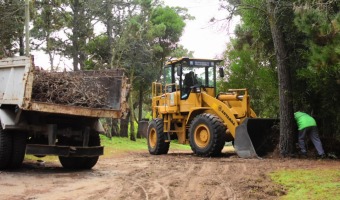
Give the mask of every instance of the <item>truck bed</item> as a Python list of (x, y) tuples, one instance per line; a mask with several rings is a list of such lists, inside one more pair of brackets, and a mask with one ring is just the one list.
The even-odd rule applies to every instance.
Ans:
[[(71, 115), (95, 117), (120, 118), (124, 116), (127, 107), (126, 96), (128, 92), (128, 85), (123, 70), (116, 69), (112, 70), (107, 70), (98, 74), (97, 71), (61, 72), (36, 71), (34, 65), (29, 57), (15, 57), (0, 60), (0, 82), (2, 83), (0, 87), (0, 106), (14, 105), (23, 110)], [(78, 87), (72, 87), (68, 86), (63, 88), (63, 93), (59, 92), (60, 95), (70, 94), (70, 90), (77, 90), (87, 83), (89, 92), (93, 86), (90, 85), (96, 84), (103, 87), (105, 91), (100, 93), (101, 95), (105, 95), (105, 102), (101, 102), (100, 106), (91, 106), (91, 105), (68, 102), (61, 102), (56, 101), (51, 98), (37, 98), (34, 94), (33, 89), (37, 86), (35, 82), (35, 78), (38, 73), (42, 73), (46, 76), (53, 73), (60, 77), (77, 75), (79, 77), (86, 77), (86, 83), (78, 83)], [(80, 92), (86, 96), (86, 91)], [(47, 86), (47, 92), (51, 92), (49, 88)], [(74, 98), (84, 98), (75, 96)]]

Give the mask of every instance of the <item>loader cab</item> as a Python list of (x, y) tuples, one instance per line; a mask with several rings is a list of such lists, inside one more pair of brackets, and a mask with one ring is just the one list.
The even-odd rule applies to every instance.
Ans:
[(202, 90), (212, 96), (216, 96), (216, 71), (217, 65), (223, 60), (209, 59), (179, 58), (181, 59), (175, 59), (167, 62), (164, 70), (165, 85), (173, 85), (171, 89), (173, 93), (173, 91), (179, 90), (181, 100), (186, 100), (191, 93), (200, 93)]

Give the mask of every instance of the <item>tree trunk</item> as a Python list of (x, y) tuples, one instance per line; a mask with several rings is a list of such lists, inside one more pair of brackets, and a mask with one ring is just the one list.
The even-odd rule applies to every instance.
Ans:
[(279, 86), (279, 97), (280, 119), (280, 140), (279, 144), (280, 152), (282, 156), (287, 156), (293, 153), (294, 135), (294, 125), (293, 100), (291, 87), (290, 68), (286, 61), (288, 52), (285, 50), (283, 34), (279, 27), (277, 15), (276, 11), (279, 10), (276, 6), (278, 6), (278, 2), (275, 0), (267, 0), (267, 8), (274, 47), (276, 55), (278, 72)]
[[(143, 108), (142, 110), (143, 100), (143, 90), (144, 92), (142, 84), (140, 84), (139, 98), (138, 105), (138, 122), (142, 120), (142, 114)], [(138, 130), (137, 133), (137, 138), (142, 138), (142, 136)]]
[(105, 124), (103, 124), (104, 126), (105, 132), (105, 136), (111, 139), (112, 137), (112, 130), (111, 132), (112, 124), (112, 119), (110, 118), (106, 118), (105, 120)]
[[(127, 114), (125, 119), (120, 119), (120, 137), (128, 137), (128, 129), (129, 119), (131, 114), (131, 110), (129, 110), (128, 109)], [(129, 94), (127, 96), (126, 101), (129, 102), (130, 93), (131, 93), (130, 91)]]
[(25, 53), (24, 50), (25, 49), (23, 37), (21, 35), (19, 38), (19, 54), (20, 56), (24, 56)]
[(144, 92), (142, 84), (140, 84), (139, 96), (138, 109), (138, 121), (141, 121), (142, 119), (142, 113), (143, 97), (143, 92)]
[(51, 41), (50, 34), (47, 34), (46, 38), (47, 44), (46, 42), (48, 57), (49, 57), (50, 67), (51, 71), (55, 71), (54, 66), (54, 58), (53, 54), (51, 50)]
[(106, 9), (107, 21), (106, 19), (107, 34), (109, 46), (109, 50), (108, 55), (109, 53), (108, 59), (108, 63), (111, 69), (112, 67), (113, 69), (113, 13), (112, 15), (113, 6), (112, 2), (108, 1), (106, 3)]
[(111, 136), (119, 136), (119, 132), (118, 119), (112, 119), (111, 128)]
[[(87, 58), (87, 55), (86, 54), (82, 49), (79, 53), (79, 59), (80, 57), (79, 61), (80, 67), (81, 70), (85, 70), (85, 62)], [(81, 44), (85, 46), (87, 44)], [(84, 37), (84, 41), (86, 40)]]
[(120, 122), (120, 137), (128, 137), (128, 129), (130, 114), (131, 111), (130, 110), (127, 114), (126, 119), (121, 119)]
[[(129, 94), (129, 99), (128, 103), (129, 101), (130, 113), (130, 140), (135, 141), (136, 141), (135, 134), (134, 125), (135, 119), (135, 115), (134, 110), (135, 110), (133, 102), (132, 93), (131, 91)], [(131, 83), (133, 82), (134, 78), (134, 70), (132, 70), (130, 77)]]
[(136, 141), (135, 133), (134, 122), (134, 118), (133, 120), (134, 117), (133, 116), (135, 115), (131, 114), (130, 119), (130, 140), (135, 141)]
[(79, 33), (79, 23), (80, 19), (79, 14), (79, 9), (80, 5), (79, 0), (74, 0), (72, 6), (71, 6), (73, 10), (72, 33), (73, 34), (71, 38), (72, 42), (72, 50), (73, 66), (73, 70), (75, 71), (79, 70), (78, 63), (79, 65), (79, 59), (78, 55), (79, 47), (78, 39), (80, 34)]

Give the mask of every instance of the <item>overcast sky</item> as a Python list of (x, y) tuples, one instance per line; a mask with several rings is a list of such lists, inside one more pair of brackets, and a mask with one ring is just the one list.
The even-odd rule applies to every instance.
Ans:
[(194, 52), (194, 57), (201, 58), (221, 58), (226, 46), (226, 44), (229, 40), (233, 32), (234, 24), (230, 23), (228, 27), (226, 21), (215, 24), (208, 23), (211, 18), (224, 19), (227, 15), (226, 10), (221, 10), (219, 0), (163, 0), (166, 5), (173, 6), (186, 7), (189, 14), (195, 17), (195, 20), (190, 20), (186, 21), (186, 25), (185, 30), (181, 38), (180, 43), (187, 49)]

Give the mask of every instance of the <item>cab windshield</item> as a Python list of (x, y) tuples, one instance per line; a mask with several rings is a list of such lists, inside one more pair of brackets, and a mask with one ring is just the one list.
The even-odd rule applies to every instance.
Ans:
[(190, 60), (182, 62), (182, 72), (181, 74), (182, 86), (186, 86), (209, 87), (214, 87), (215, 85), (215, 62), (208, 61), (202, 60)]
[(170, 86), (166, 88), (166, 91), (171, 92), (175, 92), (178, 85), (182, 94), (189, 94), (192, 87), (207, 88), (215, 88), (216, 84), (216, 61), (204, 60), (200, 60), (198, 59), (194, 60), (188, 59), (181, 62), (176, 62), (176, 63), (165, 66), (164, 71), (164, 77), (163, 75), (164, 84)]
[(190, 66), (188, 67), (183, 67), (182, 70), (182, 76), (181, 78), (183, 87), (184, 86), (188, 86), (188, 87), (192, 86), (203, 87), (214, 87), (214, 72), (213, 67), (212, 67)]

